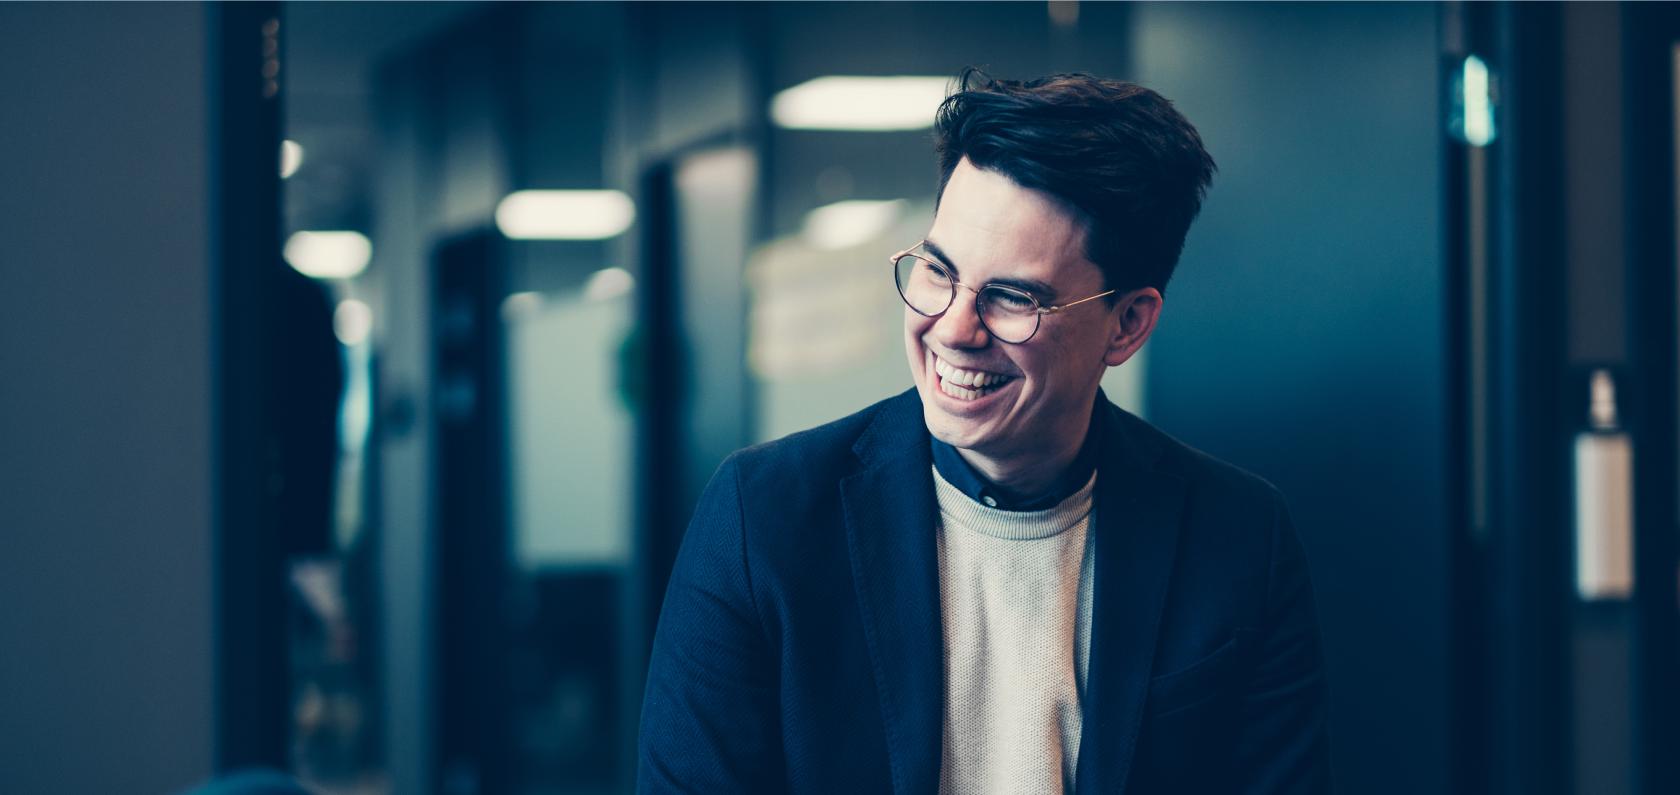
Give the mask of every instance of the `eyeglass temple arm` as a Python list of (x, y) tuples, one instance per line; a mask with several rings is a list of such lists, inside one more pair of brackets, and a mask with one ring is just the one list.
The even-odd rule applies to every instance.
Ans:
[(1081, 299), (1060, 305), (1042, 308), (1039, 311), (1040, 314), (1053, 314), (1073, 306), (1110, 295), (1118, 291), (1116, 289), (1112, 289), (1107, 291)]

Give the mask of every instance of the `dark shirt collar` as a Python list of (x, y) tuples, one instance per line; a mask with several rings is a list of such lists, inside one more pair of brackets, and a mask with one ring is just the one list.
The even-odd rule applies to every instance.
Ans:
[(1101, 407), (1104, 401), (1099, 397), (1082, 446), (1074, 459), (1043, 493), (1023, 500), (1008, 500), (960, 455), (956, 448), (929, 435), (933, 462), (941, 477), (971, 499), (987, 506), (1010, 511), (1033, 511), (1049, 509), (1081, 490), (1089, 481), (1099, 459)]

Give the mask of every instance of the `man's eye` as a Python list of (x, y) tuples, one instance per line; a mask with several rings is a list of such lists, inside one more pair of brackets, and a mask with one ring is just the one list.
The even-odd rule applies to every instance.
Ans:
[(1013, 312), (1022, 312), (1029, 311), (1034, 308), (1035, 302), (1029, 297), (1009, 291), (1001, 290), (991, 290), (988, 295), (988, 301), (1001, 309)]
[(923, 269), (927, 278), (936, 283), (943, 284), (949, 281), (949, 274), (944, 270), (933, 264), (923, 261)]

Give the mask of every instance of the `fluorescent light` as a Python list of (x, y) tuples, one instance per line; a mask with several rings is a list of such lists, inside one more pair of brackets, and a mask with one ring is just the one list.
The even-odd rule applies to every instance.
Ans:
[(517, 239), (562, 240), (597, 240), (615, 237), (628, 229), (635, 217), (634, 204), (625, 193), (614, 190), (524, 190), (510, 194), (499, 203), (495, 212), (496, 225), (506, 237)]
[(373, 323), (371, 308), (365, 303), (356, 299), (347, 299), (339, 303), (333, 314), (333, 325), (335, 334), (341, 343), (349, 347), (353, 347), (366, 341), (371, 331)]
[(1468, 144), (1479, 147), (1486, 146), (1494, 140), (1495, 132), (1490, 87), (1489, 71), (1485, 63), (1478, 56), (1472, 55), (1465, 59), (1462, 76), (1463, 118), (1463, 135)]
[(299, 231), (289, 237), (283, 249), (284, 259), (297, 271), (313, 278), (350, 278), (360, 274), (371, 260), (371, 243), (364, 235), (353, 231)]
[(865, 200), (840, 201), (811, 210), (804, 218), (802, 236), (812, 245), (823, 250), (839, 250), (863, 244), (875, 239), (887, 230), (901, 215), (906, 202), (902, 199), (885, 201)]
[(293, 176), (302, 165), (304, 158), (304, 150), (295, 140), (282, 140), (280, 156), (280, 175), (282, 179), (287, 179)]
[(827, 76), (814, 79), (779, 92), (772, 100), (771, 115), (776, 124), (784, 128), (807, 129), (873, 131), (914, 130), (931, 128), (938, 105), (947, 97), (948, 78), (925, 76)]
[(512, 323), (526, 319), (535, 315), (541, 310), (543, 303), (541, 294), (534, 291), (524, 291), (511, 294), (505, 297), (500, 306), (500, 312), (504, 322)]
[(634, 287), (634, 277), (625, 269), (618, 267), (610, 267), (598, 271), (591, 275), (584, 289), (584, 295), (587, 300), (599, 302), (609, 300), (628, 294)]

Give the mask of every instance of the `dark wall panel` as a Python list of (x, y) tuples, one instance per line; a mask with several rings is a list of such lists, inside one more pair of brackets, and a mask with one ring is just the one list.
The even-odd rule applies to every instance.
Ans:
[(173, 792), (209, 774), (212, 765), (211, 572), (212, 472), (209, 32), (206, 8), (197, 5), (125, 6), (13, 4), (0, 11), (0, 242), (0, 280), (0, 489), (0, 791), (11, 793)]
[(1448, 787), (1448, 567), (1446, 385), (1441, 158), (1437, 88), (1437, 9), (1427, 5), (1172, 5), (1136, 7), (1133, 48), (1137, 78), (1173, 99), (1200, 130), (1221, 168), (1202, 218), (1194, 228), (1150, 352), (1147, 401), (1153, 421), (1192, 444), (1261, 474), (1286, 492), (1313, 567), (1330, 671), (1338, 787), (1351, 793), (1441, 792)]

